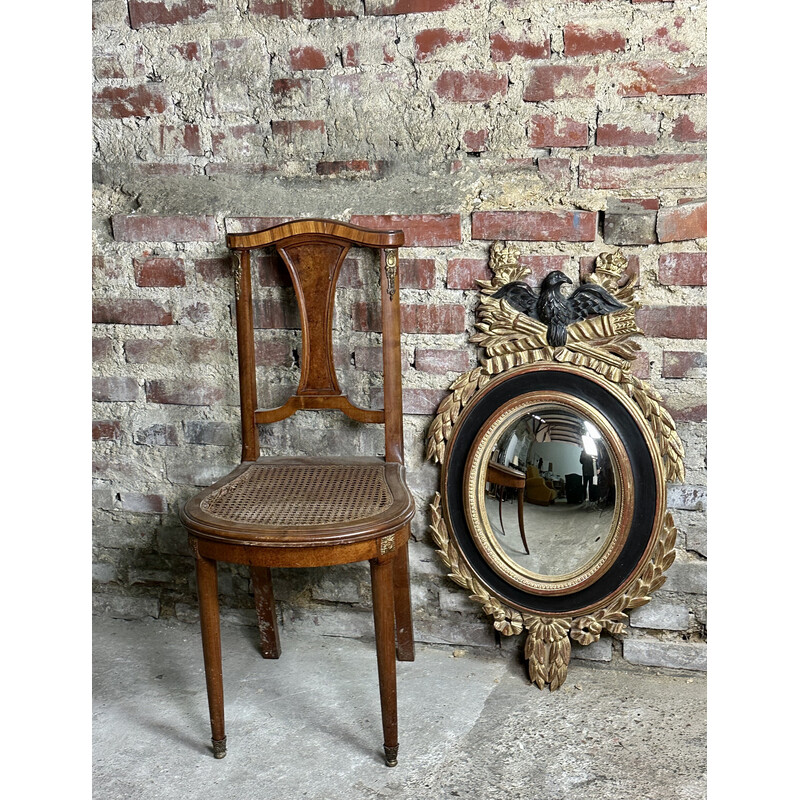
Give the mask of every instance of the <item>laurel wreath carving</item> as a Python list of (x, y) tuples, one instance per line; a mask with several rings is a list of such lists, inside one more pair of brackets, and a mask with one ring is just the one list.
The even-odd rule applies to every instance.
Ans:
[(629, 617), (624, 611), (644, 605), (650, 601), (652, 593), (662, 586), (666, 579), (664, 573), (675, 560), (677, 531), (671, 514), (666, 514), (663, 526), (650, 559), (640, 574), (625, 592), (618, 594), (608, 606), (579, 617), (545, 617), (529, 613), (523, 613), (502, 603), (488, 592), (476, 578), (451, 540), (441, 513), (441, 495), (437, 492), (430, 507), (432, 520), (430, 529), (440, 557), (449, 571), (448, 577), (469, 592), (470, 599), (480, 604), (485, 614), (493, 619), (494, 628), (506, 636), (516, 635), (526, 628), (529, 632), (525, 645), (525, 656), (529, 661), (530, 678), (540, 689), (549, 684), (551, 691), (560, 687), (566, 675), (571, 652), (570, 637), (583, 646), (598, 640), (603, 629), (614, 635), (624, 635), (624, 624)]
[[(478, 393), (496, 377), (518, 367), (539, 362), (569, 363), (591, 370), (618, 385), (637, 406), (653, 432), (662, 457), (666, 481), (684, 481), (684, 449), (672, 417), (664, 406), (661, 396), (654, 388), (631, 373), (630, 366), (641, 347), (629, 337), (640, 333), (633, 316), (637, 305), (632, 281), (623, 279), (628, 262), (620, 252), (598, 256), (595, 272), (587, 280), (600, 285), (628, 306), (625, 310), (569, 325), (566, 346), (555, 349), (547, 344), (545, 325), (515, 310), (505, 301), (491, 297), (504, 284), (524, 278), (531, 271), (519, 265), (518, 252), (514, 247), (503, 248), (496, 241), (490, 250), (490, 267), (494, 275), (491, 281), (477, 281), (482, 293), (476, 321), (477, 332), (470, 340), (486, 350), (479, 366), (457, 377), (439, 406), (427, 436), (426, 457), (437, 463), (443, 462), (447, 441), (460, 415)], [(666, 579), (664, 573), (675, 560), (676, 530), (671, 513), (665, 515), (663, 525), (648, 562), (625, 591), (615, 595), (609, 605), (579, 617), (548, 617), (519, 611), (502, 603), (482, 586), (452, 541), (441, 513), (441, 495), (437, 492), (431, 507), (431, 532), (439, 554), (449, 571), (448, 576), (466, 591), (493, 621), (494, 628), (507, 637), (528, 630), (524, 653), (528, 660), (530, 680), (541, 689), (547, 684), (553, 691), (564, 683), (571, 654), (570, 638), (583, 646), (597, 641), (604, 629), (614, 635), (623, 635), (628, 610), (643, 606)]]

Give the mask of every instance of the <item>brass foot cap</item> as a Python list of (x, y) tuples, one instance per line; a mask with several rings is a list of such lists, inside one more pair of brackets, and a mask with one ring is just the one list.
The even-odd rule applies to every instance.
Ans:
[(390, 747), (388, 746), (384, 746), (386, 766), (391, 767), (397, 766), (397, 755), (399, 746)]
[(226, 737), (221, 740), (212, 740), (213, 754), (215, 758), (220, 759), (226, 757), (226, 743), (227, 739)]

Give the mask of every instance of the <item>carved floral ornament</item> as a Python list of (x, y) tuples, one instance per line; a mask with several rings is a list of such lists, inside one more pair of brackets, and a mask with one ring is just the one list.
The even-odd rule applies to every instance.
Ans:
[[(631, 338), (641, 333), (635, 321), (634, 283), (625, 275), (627, 261), (621, 252), (601, 254), (585, 284), (564, 296), (561, 285), (572, 282), (558, 270), (546, 276), (538, 294), (523, 280), (531, 271), (519, 263), (519, 250), (494, 242), (490, 252), (491, 281), (477, 281), (481, 291), (475, 334), (470, 340), (486, 351), (478, 366), (458, 377), (441, 403), (427, 435), (427, 458), (443, 465), (441, 485), (430, 508), (433, 539), (453, 581), (468, 591), (504, 636), (528, 632), (524, 650), (531, 680), (539, 687), (559, 688), (565, 679), (573, 641), (585, 646), (598, 640), (603, 629), (614, 635), (623, 634), (628, 610), (646, 604), (665, 580), (664, 572), (675, 560), (676, 529), (666, 509), (666, 481), (684, 481), (683, 445), (657, 391), (630, 372), (640, 345)], [(567, 405), (582, 409), (605, 430), (621, 429), (626, 440), (610, 456), (616, 481), (616, 513), (607, 542), (617, 542), (613, 553), (607, 548), (580, 577), (525, 594), (502, 576), (507, 568), (485, 563), (486, 540), (508, 541), (506, 528), (492, 532), (483, 503), (490, 455), (483, 443), (503, 419), (528, 399), (530, 409), (552, 408), (557, 417)], [(587, 387), (585, 399), (572, 400), (562, 386)], [(523, 500), (519, 499), (519, 528), (523, 530)], [(525, 396), (514, 396), (514, 386), (525, 387)], [(551, 407), (541, 399), (565, 398)], [(517, 472), (522, 487), (526, 472)], [(546, 384), (549, 391), (530, 391)], [(540, 585), (531, 580), (516, 585)]]

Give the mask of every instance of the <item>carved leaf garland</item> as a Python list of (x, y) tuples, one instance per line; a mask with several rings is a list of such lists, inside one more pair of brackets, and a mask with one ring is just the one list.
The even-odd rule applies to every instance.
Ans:
[[(495, 377), (518, 367), (544, 361), (568, 363), (587, 368), (620, 386), (642, 412), (654, 435), (662, 457), (666, 481), (684, 481), (684, 447), (659, 393), (644, 381), (631, 374), (630, 366), (641, 346), (629, 337), (642, 332), (637, 328), (633, 311), (640, 306), (635, 300), (633, 281), (623, 275), (628, 262), (620, 252), (598, 256), (596, 271), (587, 280), (603, 287), (629, 308), (608, 315), (586, 319), (568, 326), (567, 345), (555, 349), (547, 344), (546, 326), (491, 295), (508, 282), (522, 280), (531, 271), (519, 265), (517, 249), (503, 248), (496, 241), (490, 250), (491, 281), (478, 281), (482, 299), (477, 313), (476, 330), (470, 341), (483, 347), (486, 354), (479, 366), (459, 376), (450, 386), (450, 392), (441, 402), (427, 436), (426, 458), (442, 463), (448, 439), (462, 411)], [(437, 492), (430, 508), (432, 537), (453, 581), (469, 592), (470, 599), (480, 604), (485, 614), (493, 619), (494, 628), (507, 637), (528, 630), (524, 651), (529, 663), (530, 680), (540, 688), (558, 689), (565, 680), (571, 653), (570, 639), (585, 646), (598, 640), (603, 629), (614, 635), (623, 635), (628, 610), (647, 604), (652, 593), (664, 584), (666, 571), (675, 559), (676, 530), (671, 513), (666, 515), (650, 558), (627, 587), (606, 606), (578, 617), (551, 617), (521, 612), (502, 603), (484, 588), (451, 540), (441, 513), (441, 495)]]

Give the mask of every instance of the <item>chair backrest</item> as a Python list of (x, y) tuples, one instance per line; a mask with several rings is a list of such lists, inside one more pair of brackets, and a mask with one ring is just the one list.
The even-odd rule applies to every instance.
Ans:
[[(242, 461), (256, 461), (260, 453), (257, 425), (281, 420), (301, 409), (338, 409), (357, 421), (368, 423), (385, 423), (386, 461), (403, 463), (399, 275), (398, 248), (404, 244), (404, 234), (400, 230), (376, 231), (326, 219), (300, 219), (252, 233), (228, 234), (227, 243), (234, 257), (238, 357), (242, 428)], [(336, 284), (343, 261), (352, 244), (379, 250), (380, 258), (384, 410), (363, 409), (352, 404), (339, 388), (333, 357), (332, 330)], [(284, 405), (274, 409), (257, 409), (250, 251), (274, 245), (288, 269), (298, 302), (303, 343), (300, 381), (295, 392)]]

